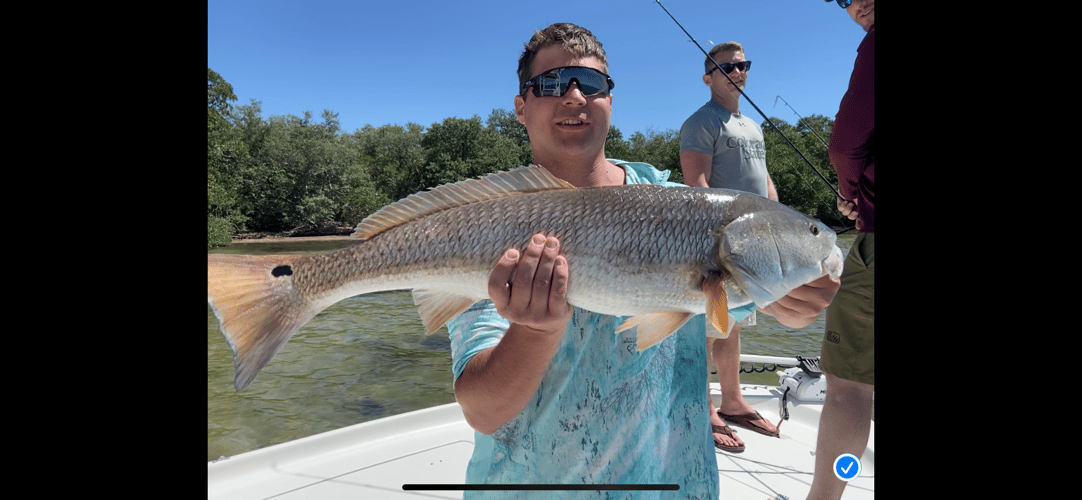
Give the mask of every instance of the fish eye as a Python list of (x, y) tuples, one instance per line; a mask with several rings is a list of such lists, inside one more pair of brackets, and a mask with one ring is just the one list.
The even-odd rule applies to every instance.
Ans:
[(817, 226), (818, 225), (812, 225), (810, 226), (811, 232), (813, 235), (817, 235), (819, 234), (819, 230)]

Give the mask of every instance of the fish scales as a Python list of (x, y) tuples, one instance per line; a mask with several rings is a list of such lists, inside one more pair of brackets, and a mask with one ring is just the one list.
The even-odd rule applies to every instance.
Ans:
[[(691, 190), (642, 185), (610, 189), (579, 189), (525, 194), (476, 203), (438, 212), (377, 234), (368, 241), (336, 252), (311, 256), (294, 264), (294, 286), (304, 294), (315, 296), (343, 296), (426, 285), (430, 288), (459, 288), (473, 297), (479, 289), (487, 295), (487, 275), (507, 248), (524, 248), (533, 234), (540, 232), (557, 237), (572, 271), (567, 298), (573, 305), (580, 295), (595, 293), (597, 289), (620, 290), (635, 286), (636, 279), (669, 282), (671, 293), (648, 297), (649, 302), (689, 307), (702, 302), (701, 293), (687, 288), (694, 275), (722, 271), (715, 254), (711, 260), (710, 251), (715, 245), (716, 210), (702, 194)], [(471, 287), (463, 286), (463, 278), (473, 275), (485, 278)], [(615, 305), (608, 306), (614, 312), (632, 313)]]
[[(574, 306), (605, 314), (629, 317), (617, 331), (637, 327), (640, 350), (670, 335), (692, 315), (712, 310), (712, 321), (726, 309), (754, 301), (761, 306), (780, 298), (789, 290), (827, 272), (836, 277), (840, 272), (840, 255), (831, 229), (782, 205), (751, 194), (717, 189), (644, 185), (574, 188), (537, 165), (434, 188), (387, 206), (360, 223), (354, 235), (361, 240), (357, 245), (325, 254), (256, 256), (208, 254), (208, 301), (219, 320), (222, 332), (234, 350), (237, 391), (245, 387), (288, 339), (321, 310), (351, 295), (411, 288), (427, 331), (432, 332), (476, 302), (488, 298), (487, 282), (494, 265), (508, 248), (524, 248), (536, 232), (558, 238), (570, 269), (567, 299)], [(704, 280), (718, 281), (724, 290), (708, 304), (702, 286)]]

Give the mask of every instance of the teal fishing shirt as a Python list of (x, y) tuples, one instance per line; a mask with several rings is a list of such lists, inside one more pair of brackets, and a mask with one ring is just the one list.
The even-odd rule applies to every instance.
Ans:
[[(466, 484), (581, 484), (679, 485), (679, 491), (613, 490), (600, 492), (607, 498), (662, 499), (687, 498), (719, 498), (717, 462), (709, 424), (707, 400), (707, 369), (704, 315), (696, 315), (666, 340), (638, 353), (635, 329), (617, 334), (615, 330), (626, 319), (587, 311), (576, 307), (558, 348), (533, 399), (522, 412), (489, 436), (475, 431), (475, 448), (467, 469)], [(510, 323), (498, 315), (491, 301), (482, 301), (447, 323), (452, 351), (454, 376), (456, 381), (473, 355), (498, 344)], [(598, 491), (465, 491), (465, 498), (596, 498)], [(667, 181), (670, 171), (660, 171), (647, 164), (609, 160), (625, 169), (627, 184), (681, 185)], [(755, 304), (729, 312), (739, 320), (751, 313)]]

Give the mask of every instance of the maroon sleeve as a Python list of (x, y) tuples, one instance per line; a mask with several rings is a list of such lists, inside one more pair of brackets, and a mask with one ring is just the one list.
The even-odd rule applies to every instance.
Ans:
[(859, 48), (848, 90), (842, 100), (837, 113), (828, 151), (831, 163), (839, 177), (839, 191), (846, 199), (859, 201), (858, 205), (865, 232), (874, 232), (874, 156), (872, 149), (874, 126), (874, 25), (868, 31)]

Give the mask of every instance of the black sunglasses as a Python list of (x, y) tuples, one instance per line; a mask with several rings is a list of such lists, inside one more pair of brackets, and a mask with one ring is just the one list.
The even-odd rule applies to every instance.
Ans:
[[(836, 2), (840, 7), (844, 9), (848, 7), (851, 3), (851, 0), (836, 0)], [(826, 0), (825, 1), (829, 2), (832, 0)]]
[(717, 65), (705, 74), (709, 75), (716, 70), (720, 67), (725, 74), (730, 74), (735, 69), (739, 69), (744, 72), (750, 70), (751, 65), (751, 61), (741, 61), (743, 62), (731, 63), (722, 63)]
[(538, 97), (547, 96), (561, 96), (565, 95), (573, 81), (577, 83), (580, 90), (585, 96), (601, 95), (606, 96), (614, 86), (614, 82), (608, 75), (589, 67), (575, 66), (554, 68), (524, 82), (520, 90), (520, 95), (524, 96), (528, 89), (532, 86), (533, 94)]

